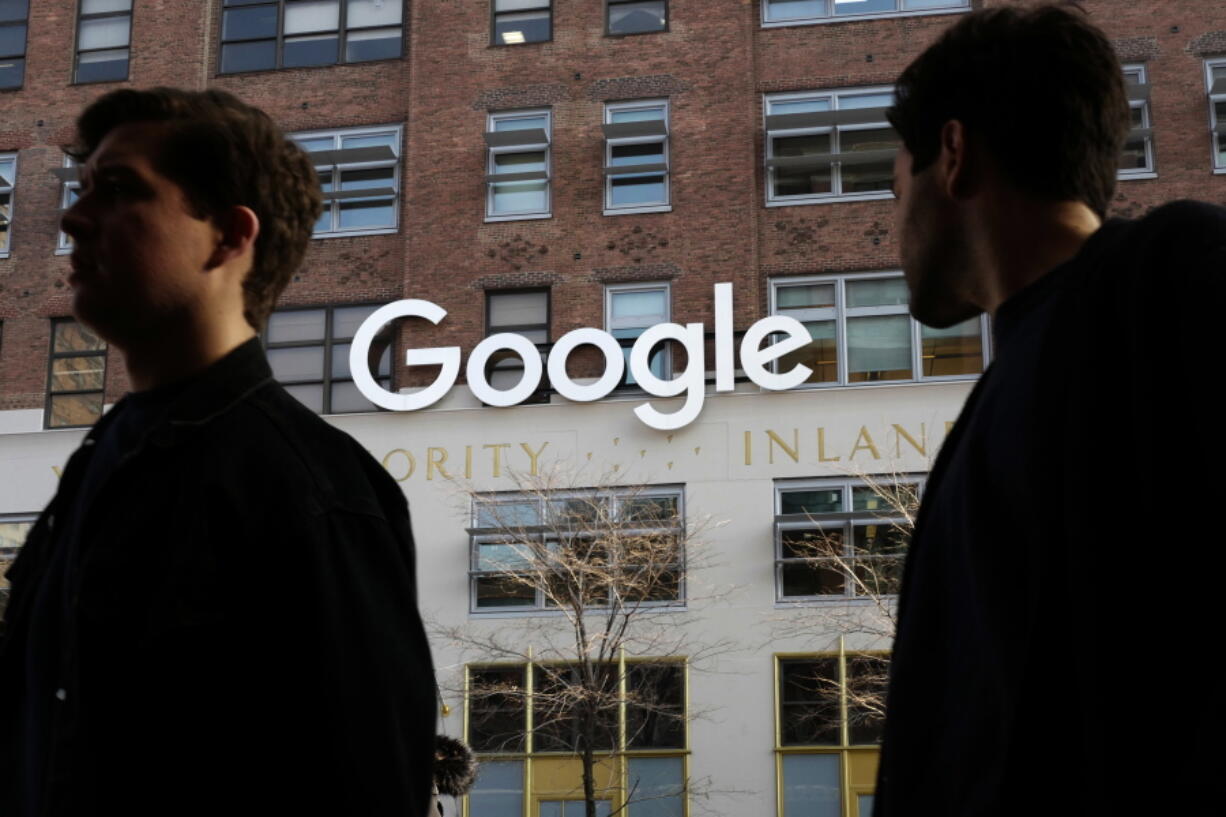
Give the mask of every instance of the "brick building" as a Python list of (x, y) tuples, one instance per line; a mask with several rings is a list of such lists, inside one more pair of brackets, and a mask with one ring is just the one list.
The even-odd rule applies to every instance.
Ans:
[[(859, 652), (883, 649), (879, 639), (794, 624), (822, 619), (830, 606), (861, 603), (851, 577), (797, 562), (787, 531), (845, 526), (849, 542), (875, 524), (858, 491), (865, 473), (917, 484), (991, 349), (986, 319), (934, 333), (906, 317), (889, 188), (894, 140), (882, 115), (900, 69), (957, 16), (994, 0), (208, 0), (0, 0), (0, 543), (9, 555), (54, 490), (58, 469), (87, 424), (128, 389), (121, 358), (70, 319), (68, 240), (57, 231), (60, 211), (73, 199), (75, 172), (61, 153), (79, 108), (101, 93), (123, 86), (225, 87), (266, 110), (316, 156), (328, 203), (310, 250), (265, 334), (276, 373), (303, 401), (361, 440), (403, 485), (415, 512), (425, 608), (441, 627), (467, 626), (480, 633), (555, 618), (541, 599), (501, 591), (486, 580), (479, 508), (458, 500), (453, 477), (490, 496), (515, 497), (515, 474), (568, 468), (574, 487), (614, 472), (619, 483), (646, 485), (687, 518), (719, 517), (702, 583), (728, 590), (705, 606), (681, 587), (660, 608), (697, 642), (729, 632), (737, 648), (691, 666), (681, 650), (674, 679), (683, 708), (710, 713), (646, 746), (615, 745), (609, 780), (658, 793), (629, 808), (633, 817), (686, 814), (698, 795), (715, 814), (858, 815), (872, 796), (874, 731), (857, 728), (844, 693), (819, 717), (796, 679), (815, 672), (845, 686)], [(701, 418), (669, 432), (644, 425), (633, 409), (648, 400), (669, 414), (678, 403), (646, 396), (630, 378), (597, 403), (570, 402), (543, 383), (517, 407), (492, 408), (459, 384), (422, 412), (376, 412), (351, 382), (348, 342), (375, 306), (406, 298), (429, 300), (447, 312), (437, 325), (418, 318), (401, 322), (374, 375), (391, 392), (429, 385), (438, 369), (401, 366), (407, 348), (458, 346), (465, 358), (486, 335), (518, 332), (544, 351), (574, 328), (601, 327), (628, 345), (647, 328), (665, 322), (716, 326), (715, 284), (733, 283), (732, 327), (738, 334), (772, 313), (801, 319), (813, 341), (781, 364), (806, 363), (814, 372), (801, 387), (770, 393), (738, 368), (732, 391), (707, 387)], [(1129, 79), (1136, 125), (1122, 160), (1114, 214), (1134, 217), (1167, 200), (1188, 197), (1226, 203), (1226, 7), (1203, 0), (1127, 3), (1086, 0), (1081, 4), (1114, 41)], [(446, 732), (472, 737), (490, 760), (471, 817), (576, 815), (574, 760), (543, 740), (481, 746), (462, 689), (494, 676), (531, 689), (532, 668), (437, 642)], [(495, 388), (510, 388), (531, 364), (502, 351), (492, 356), (484, 375)], [(652, 375), (679, 376), (695, 356), (673, 348), (649, 357)], [(568, 371), (579, 381), (598, 376), (603, 362), (588, 347), (576, 352)], [(530, 734), (531, 705), (501, 713)], [(796, 713), (829, 721), (821, 729), (801, 728)], [(669, 788), (691, 780), (688, 798)]]

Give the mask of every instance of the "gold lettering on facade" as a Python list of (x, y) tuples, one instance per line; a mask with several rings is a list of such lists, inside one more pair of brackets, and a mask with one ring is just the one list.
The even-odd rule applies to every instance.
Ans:
[[(413, 475), (416, 465), (414, 456), (408, 451), (404, 449), (393, 449), (386, 454), (382, 460), (382, 464), (396, 482), (403, 482)], [(399, 454), (405, 458), (406, 466), (404, 474), (398, 477), (394, 474), (391, 464), (392, 457)]]
[(472, 479), (472, 445), (465, 445), (465, 479)]
[(493, 453), (493, 477), (497, 478), (501, 477), (502, 463), (502, 448), (510, 448), (511, 443), (503, 443), (501, 444), (486, 444), (482, 446), (486, 449), (492, 449)]
[(900, 424), (891, 424), (896, 434), (896, 455), (902, 457), (901, 446), (904, 439), (920, 454), (926, 456), (926, 446), (927, 444), (925, 423), (920, 423), (920, 440), (918, 443)]
[(791, 458), (793, 462), (799, 462), (799, 433), (798, 429), (793, 429), (793, 441), (790, 447), (775, 431), (768, 429), (766, 433), (768, 437), (768, 459), (771, 465), (775, 463), (774, 453), (776, 444)]
[[(743, 437), (744, 441), (744, 463), (747, 467), (752, 465), (752, 431), (746, 430)], [(697, 448), (695, 452), (697, 455)]]
[(539, 475), (539, 458), (547, 446), (548, 440), (541, 445), (539, 449), (534, 452), (527, 443), (520, 443), (521, 447), (530, 459), (530, 475), (535, 476)]
[(861, 426), (860, 430), (848, 459), (854, 459), (855, 455), (862, 449), (870, 451), (874, 459), (881, 459), (880, 454), (866, 426)]
[(817, 430), (818, 462), (836, 462), (840, 460), (840, 456), (830, 457), (826, 456), (825, 431), (824, 427), (819, 427)]
[(452, 479), (451, 475), (445, 470), (444, 465), (448, 458), (448, 453), (445, 448), (437, 447), (427, 447), (427, 480), (433, 480), (435, 471), (441, 474), (444, 479)]

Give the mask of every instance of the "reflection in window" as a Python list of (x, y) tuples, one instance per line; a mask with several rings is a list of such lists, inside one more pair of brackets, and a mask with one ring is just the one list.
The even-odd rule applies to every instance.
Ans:
[(132, 0), (81, 0), (77, 34), (76, 67), (73, 81), (80, 83), (125, 80), (128, 76)]
[(607, 33), (611, 35), (642, 34), (667, 30), (667, 0), (606, 0), (607, 22)]
[(49, 428), (91, 426), (102, 415), (105, 381), (106, 359), (106, 343), (91, 329), (72, 319), (55, 319), (52, 323), (52, 332), (45, 424)]
[(252, 0), (225, 0), (222, 20), (220, 73), (227, 73), (360, 62), (401, 57), (403, 3), (392, 0)]
[(517, 45), (552, 40), (552, 27), (551, 0), (492, 0), (493, 25), (491, 42), (495, 45)]

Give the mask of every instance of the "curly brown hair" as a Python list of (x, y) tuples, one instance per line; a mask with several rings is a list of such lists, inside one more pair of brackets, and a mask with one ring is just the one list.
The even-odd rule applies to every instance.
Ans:
[(259, 332), (275, 303), (304, 257), (314, 226), (323, 208), (320, 186), (313, 167), (305, 152), (286, 136), (267, 114), (223, 90), (190, 91), (166, 86), (144, 90), (118, 89), (91, 103), (78, 117), (75, 143), (63, 149), (78, 162), (85, 161), (112, 129), (128, 123), (147, 122), (165, 123), (168, 129), (159, 155), (152, 158), (155, 169), (181, 187), (197, 218), (210, 218), (235, 206), (248, 206), (259, 218), (260, 228), (254, 247), (252, 268), (244, 280), (244, 319)]

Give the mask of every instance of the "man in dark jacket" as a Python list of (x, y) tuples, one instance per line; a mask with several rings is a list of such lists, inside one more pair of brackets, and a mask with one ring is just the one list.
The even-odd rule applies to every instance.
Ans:
[(78, 119), (79, 198), (62, 219), (74, 243), (71, 282), (76, 316), (122, 352), (134, 389), (95, 425), (66, 467), (59, 488), (9, 572), (12, 591), (0, 653), (0, 813), (7, 815), (215, 815), (228, 813), (423, 816), (430, 798), (435, 719), (433, 667), (416, 605), (414, 555), (406, 502), (398, 487), (357, 443), (304, 408), (274, 382), (256, 334), (304, 253), (321, 206), (318, 183), (308, 159), (266, 115), (222, 91), (117, 90), (93, 103)]
[(1217, 587), (1226, 563), (1212, 508), (1192, 499), (1223, 494), (1219, 402), (1201, 392), (1221, 353), (1221, 310), (1226, 301), (1226, 209), (1193, 202), (1168, 203), (1137, 222), (1105, 219), (1130, 118), (1120, 66), (1107, 39), (1077, 11), (1051, 6), (996, 9), (966, 15), (902, 73), (890, 117), (904, 144), (894, 168), (901, 250), (914, 316), (930, 326), (947, 327), (987, 312), (993, 316), (995, 360), (978, 382), (942, 449), (929, 480), (904, 574), (876, 801), (876, 816), (1201, 814), (1219, 799), (1225, 707), (1209, 656), (1221, 638)]

